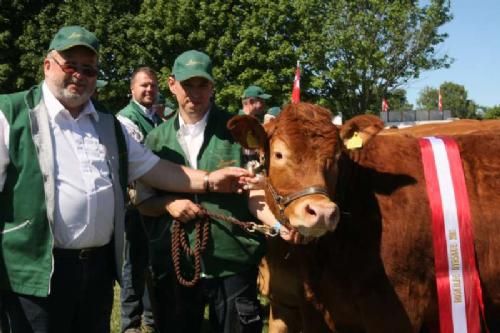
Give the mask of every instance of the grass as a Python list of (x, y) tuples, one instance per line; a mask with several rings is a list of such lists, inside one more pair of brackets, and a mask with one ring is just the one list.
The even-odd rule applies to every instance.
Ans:
[[(120, 289), (117, 283), (114, 289), (114, 300), (112, 313), (111, 320), (111, 333), (120, 333)], [(261, 302), (263, 310), (265, 314), (264, 325), (262, 333), (267, 333), (268, 331), (267, 319), (268, 307), (268, 301), (264, 297), (260, 297)], [(206, 311), (205, 318), (208, 319), (207, 316), (208, 311)]]
[(120, 333), (120, 326), (121, 322), (120, 317), (120, 289), (118, 285), (119, 284), (115, 284), (114, 293), (114, 298), (112, 314), (111, 319), (111, 333)]

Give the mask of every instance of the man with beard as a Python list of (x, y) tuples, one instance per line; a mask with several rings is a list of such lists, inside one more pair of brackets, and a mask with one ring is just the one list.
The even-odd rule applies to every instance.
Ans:
[(43, 65), (45, 79), (40, 85), (23, 92), (0, 96), (0, 298), (12, 332), (34, 332), (39, 333), (82, 332), (105, 333), (110, 331), (110, 316), (112, 307), (114, 279), (121, 274), (123, 246), (124, 193), (128, 183), (138, 179), (154, 187), (177, 192), (237, 192), (249, 179), (245, 170), (238, 168), (225, 168), (210, 172), (195, 170), (160, 159), (129, 136), (114, 116), (90, 100), (97, 84), (99, 43), (94, 34), (79, 26), (69, 26), (60, 29), (53, 38)]

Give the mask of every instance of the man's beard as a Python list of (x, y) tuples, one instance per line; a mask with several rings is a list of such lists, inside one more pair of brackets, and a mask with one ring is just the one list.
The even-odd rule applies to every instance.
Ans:
[(53, 82), (56, 91), (53, 92), (55, 96), (61, 103), (67, 107), (75, 108), (83, 105), (91, 98), (92, 94), (95, 89), (95, 84), (93, 88), (88, 82), (86, 86), (82, 93), (71, 92), (67, 86), (70, 84), (78, 85), (78, 80), (72, 78), (61, 82)]
[(66, 88), (65, 88), (61, 91), (61, 100), (65, 102), (63, 103), (71, 107), (76, 107), (85, 104), (90, 98), (92, 94), (89, 90), (90, 89), (86, 89), (83, 93), (80, 94), (71, 92)]

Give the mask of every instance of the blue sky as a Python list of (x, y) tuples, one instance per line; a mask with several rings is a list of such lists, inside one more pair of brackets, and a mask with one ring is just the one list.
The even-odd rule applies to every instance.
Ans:
[(438, 88), (444, 81), (450, 81), (464, 86), (468, 93), (468, 98), (473, 100), (479, 105), (489, 107), (500, 104), (500, 0), (451, 0), (451, 10), (454, 16), (453, 20), (442, 27), (440, 31), (446, 32), (450, 35), (445, 41), (437, 47), (438, 55), (446, 54), (455, 59), (450, 68), (432, 71), (422, 72), (419, 78), (410, 82), (401, 88), (407, 89), (407, 97), (409, 102), (415, 105), (420, 91), (427, 86)]

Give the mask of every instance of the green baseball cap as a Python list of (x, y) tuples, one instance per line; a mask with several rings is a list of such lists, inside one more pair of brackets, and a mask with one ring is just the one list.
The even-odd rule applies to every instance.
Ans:
[(272, 97), (270, 94), (266, 94), (264, 90), (260, 87), (259, 86), (251, 85), (244, 90), (242, 98), (244, 99), (252, 97), (258, 98), (266, 100)]
[(206, 79), (212, 82), (214, 82), (212, 75), (212, 62), (209, 56), (202, 52), (194, 50), (190, 50), (183, 53), (176, 58), (173, 65), (172, 74), (177, 81), (184, 81), (194, 77), (201, 77)]
[(280, 107), (273, 107), (269, 108), (266, 114), (276, 117), (281, 111)]
[(50, 42), (49, 50), (64, 51), (76, 46), (83, 46), (91, 49), (94, 53), (98, 54), (99, 42), (96, 36), (91, 32), (80, 26), (67, 26), (60, 29), (55, 35), (51, 43)]

